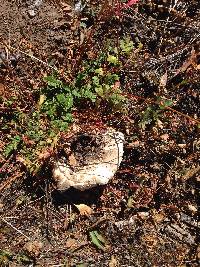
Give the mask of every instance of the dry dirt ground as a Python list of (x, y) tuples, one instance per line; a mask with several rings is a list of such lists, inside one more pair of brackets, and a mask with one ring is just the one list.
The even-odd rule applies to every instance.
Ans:
[[(141, 1), (129, 7), (120, 9), (119, 1), (86, 1), (83, 11), (74, 11), (75, 2), (57, 1), (0, 0), (0, 180), (0, 266), (107, 266), (111, 267), (122, 266), (170, 266), (200, 266), (199, 186), (200, 182), (200, 167), (199, 163), (200, 141), (199, 137), (200, 117), (199, 91), (200, 87), (199, 71), (200, 67), (200, 4), (198, 0), (186, 1)], [(107, 48), (107, 43), (117, 45), (123, 37), (128, 37), (134, 44), (134, 51), (128, 60), (121, 57), (122, 64), (118, 70), (122, 91), (129, 100), (127, 109), (125, 113), (107, 111), (84, 103), (76, 107), (73, 114), (76, 122), (84, 128), (90, 127), (111, 126), (123, 132), (125, 137), (123, 161), (116, 175), (108, 185), (81, 192), (71, 189), (65, 192), (59, 192), (52, 183), (51, 172), (46, 169), (40, 177), (28, 171), (20, 159), (21, 153), (16, 146), (10, 155), (6, 157), (4, 151), (11, 137), (22, 134), (20, 126), (12, 121), (17, 111), (23, 112), (30, 117), (37, 107), (37, 90), (44, 86), (43, 77), (57, 69), (62, 80), (69, 83), (82, 68), (83, 60), (94, 60), (100, 52)], [(158, 99), (169, 99), (173, 104), (162, 109), (158, 103)], [(23, 139), (27, 146), (31, 146), (31, 141)], [(13, 96), (18, 100), (8, 103)], [(79, 204), (86, 204), (81, 211)], [(99, 236), (93, 239), (96, 232)]]

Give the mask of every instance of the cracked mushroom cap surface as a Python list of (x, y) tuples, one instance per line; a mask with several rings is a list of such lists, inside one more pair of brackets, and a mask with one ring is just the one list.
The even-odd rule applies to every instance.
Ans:
[(57, 190), (66, 190), (71, 187), (75, 188), (82, 191), (94, 187), (98, 185), (104, 185), (108, 183), (110, 179), (114, 176), (122, 160), (123, 154), (123, 147), (124, 137), (123, 133), (116, 131), (112, 128), (108, 128), (104, 133), (92, 134), (94, 133), (77, 133), (67, 144), (68, 148), (66, 153), (63, 152), (64, 150), (59, 153), (54, 161), (52, 172), (53, 178), (57, 185)]

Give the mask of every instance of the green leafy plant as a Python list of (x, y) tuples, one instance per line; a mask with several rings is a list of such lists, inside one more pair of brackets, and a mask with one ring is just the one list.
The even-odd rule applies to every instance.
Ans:
[(10, 262), (13, 258), (13, 254), (10, 252), (6, 250), (0, 250), (0, 266), (4, 267), (9, 266)]
[[(9, 156), (13, 151), (18, 149), (18, 153), (22, 157), (25, 164), (30, 171), (33, 172), (40, 169), (40, 162), (38, 158), (43, 152), (51, 146), (55, 137), (62, 131), (66, 131), (69, 125), (73, 120), (72, 112), (75, 108), (84, 101), (91, 102), (97, 106), (106, 104), (110, 110), (122, 111), (126, 106), (126, 98), (121, 93), (120, 80), (117, 71), (121, 63), (118, 57), (117, 50), (115, 48), (108, 52), (100, 53), (96, 59), (92, 60), (83, 60), (81, 64), (80, 70), (72, 82), (67, 84), (60, 79), (57, 74), (53, 74), (44, 78), (46, 85), (36, 92), (37, 102), (32, 112), (28, 114), (24, 114), (20, 111), (15, 111), (14, 122), (10, 121), (13, 125), (17, 125), (18, 133), (10, 138), (10, 143), (4, 148), (4, 156)], [(8, 106), (13, 104), (13, 103), (13, 98), (7, 101)], [(124, 49), (128, 49), (126, 46), (124, 45)], [(6, 120), (4, 124), (6, 130)], [(15, 97), (14, 101), (18, 101)]]
[(17, 135), (12, 138), (11, 139), (8, 145), (5, 147), (4, 152), (5, 153), (3, 153), (5, 157), (11, 156), (10, 155), (13, 151), (17, 149), (18, 146), (21, 141), (21, 139), (19, 135)]
[(90, 266), (86, 263), (81, 263), (77, 265), (75, 266), (77, 267), (86, 267)]
[(118, 65), (120, 63), (118, 57), (115, 55), (108, 55), (107, 60), (108, 62), (114, 65)]
[(134, 48), (134, 44), (132, 40), (131, 41), (130, 37), (126, 37), (128, 38), (125, 38), (121, 40), (120, 41), (120, 46), (122, 53), (124, 53), (126, 55), (130, 55)]
[(142, 112), (140, 123), (139, 121), (139, 125), (143, 130), (147, 127), (145, 126), (156, 123), (160, 116), (161, 116), (160, 112), (161, 111), (154, 106), (152, 104), (150, 107), (149, 105), (143, 113)]
[(40, 106), (40, 113), (45, 114), (48, 118), (53, 126), (61, 131), (66, 130), (68, 123), (72, 121), (71, 111), (74, 104), (74, 97), (80, 96), (71, 87), (66, 85), (61, 81), (55, 77), (53, 76), (49, 76), (44, 78), (44, 79), (47, 83), (47, 87), (41, 90), (41, 92), (40, 96), (43, 96), (43, 100), (41, 105)]
[(169, 107), (173, 105), (173, 101), (171, 100), (158, 98), (159, 104), (159, 108), (162, 110), (166, 108), (167, 107)]
[(75, 83), (75, 87), (78, 88), (78, 92), (80, 92), (81, 98), (86, 98), (94, 103), (99, 104), (103, 101), (109, 103), (110, 107), (120, 109), (125, 106), (126, 101), (125, 97), (121, 94), (122, 92), (120, 86), (120, 82), (118, 74), (112, 70), (112, 66), (118, 65), (119, 63), (117, 56), (113, 55), (109, 55), (102, 54), (97, 60), (91, 61), (85, 66), (84, 71), (80, 72), (77, 77)]
[(144, 112), (142, 113), (140, 123), (139, 121), (139, 126), (143, 129), (145, 129), (147, 125), (154, 124), (160, 119), (162, 115), (162, 111), (169, 107), (173, 105), (173, 101), (168, 99), (164, 99), (160, 97), (159, 96), (156, 102), (157, 105), (152, 105), (148, 106)]
[(106, 248), (105, 246), (106, 242), (105, 238), (95, 230), (96, 231), (93, 231), (89, 232), (89, 235), (93, 244), (99, 249), (103, 250), (103, 252)]
[(20, 253), (22, 254), (18, 254), (17, 257), (17, 261), (20, 265), (21, 264), (25, 265), (33, 263), (33, 260), (30, 258), (32, 257), (30, 257), (24, 253)]

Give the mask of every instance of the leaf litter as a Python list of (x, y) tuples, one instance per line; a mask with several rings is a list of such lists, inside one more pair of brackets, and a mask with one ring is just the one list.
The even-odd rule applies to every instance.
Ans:
[[(2, 218), (0, 228), (0, 264), (12, 264), (50, 266), (58, 264), (72, 266), (187, 266), (199, 266), (199, 216), (198, 212), (199, 184), (199, 40), (199, 1), (153, 1), (105, 1), (103, 7), (99, 1), (84, 1), (82, 11), (74, 14), (72, 2), (44, 1), (31, 18), (27, 16), (31, 1), (3, 1), (0, 28), (1, 37), (0, 52), (0, 98), (1, 147), (0, 198)], [(103, 131), (105, 127), (111, 126), (125, 134), (125, 153), (119, 170), (108, 185), (80, 192), (72, 188), (65, 192), (58, 192), (53, 184), (47, 162), (57, 153), (60, 132), (52, 132), (47, 136), (42, 136), (48, 127), (48, 116), (53, 116), (54, 112), (50, 107), (62, 102), (65, 83), (71, 82), (77, 70), (85, 77), (76, 82), (83, 85), (81, 93), (89, 98), (79, 99), (78, 105), (72, 107), (73, 119), (76, 125), (82, 127), (83, 131), (89, 127)], [(60, 78), (49, 79), (53, 84), (50, 98), (45, 90), (40, 90), (46, 86), (42, 78), (52, 75), (52, 71), (59, 71)], [(35, 159), (31, 158), (36, 149), (39, 163), (35, 162), (40, 172), (26, 171)], [(45, 103), (49, 115), (40, 118), (40, 124), (32, 124)], [(128, 106), (124, 108), (125, 102), (120, 100), (118, 95), (109, 95), (114, 91), (119, 91), (129, 99)], [(62, 119), (56, 121), (58, 127), (67, 127), (68, 121), (64, 125)], [(117, 104), (118, 110), (111, 109), (113, 103)], [(72, 155), (69, 160), (73, 166), (75, 162)], [(23, 150), (28, 147), (29, 152), (28, 157)], [(102, 81), (101, 73), (108, 78)], [(80, 92), (75, 92), (73, 101)], [(101, 96), (95, 101), (97, 92)], [(93, 85), (98, 86), (91, 91)], [(69, 106), (64, 106), (69, 112)], [(41, 161), (44, 166), (40, 169)]]

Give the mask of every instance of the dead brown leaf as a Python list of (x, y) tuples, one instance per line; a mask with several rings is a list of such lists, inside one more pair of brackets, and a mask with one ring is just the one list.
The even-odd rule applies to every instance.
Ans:
[(166, 71), (165, 74), (161, 76), (159, 86), (160, 89), (162, 89), (166, 87), (168, 76)]
[(0, 96), (3, 96), (5, 89), (4, 85), (1, 83), (0, 84)]
[(195, 206), (191, 204), (188, 204), (188, 207), (189, 211), (190, 211), (194, 214), (198, 212), (198, 208)]
[(146, 234), (142, 236), (142, 241), (146, 246), (149, 252), (154, 250), (158, 245), (159, 241), (157, 235), (152, 233), (153, 234)]
[(77, 161), (73, 153), (71, 154), (70, 154), (68, 158), (69, 164), (70, 166), (75, 167), (77, 165)]
[(38, 158), (40, 160), (44, 160), (48, 159), (51, 155), (51, 151), (52, 152), (49, 148), (49, 150), (45, 150), (39, 153)]
[(169, 139), (169, 135), (168, 134), (164, 134), (160, 136), (161, 139), (165, 141), (167, 141)]
[(178, 74), (186, 71), (190, 65), (194, 65), (196, 63), (197, 55), (195, 49), (194, 51), (194, 47), (191, 52), (191, 55), (189, 57), (177, 71), (176, 74), (177, 76)]
[(64, 2), (61, 2), (62, 10), (65, 12), (72, 12), (72, 6)]
[(200, 172), (200, 166), (187, 170), (187, 172), (182, 176), (182, 180), (185, 181), (186, 181), (191, 178), (199, 172)]
[(119, 265), (119, 263), (116, 258), (115, 258), (112, 254), (111, 259), (109, 263), (109, 267), (118, 267)]
[(72, 248), (72, 249), (78, 245), (78, 241), (77, 240), (72, 238), (68, 238), (65, 245), (66, 245), (67, 250), (68, 249)]
[(88, 206), (84, 204), (80, 204), (78, 205), (74, 205), (79, 211), (81, 215), (85, 215), (85, 216), (89, 217), (93, 212), (92, 208), (91, 208)]
[(42, 242), (38, 241), (29, 241), (31, 242), (27, 242), (24, 247), (24, 249), (30, 253), (32, 255), (37, 256), (39, 255), (41, 250), (43, 246)]
[(166, 216), (164, 212), (160, 212), (158, 213), (157, 213), (153, 215), (153, 219), (155, 223), (160, 223), (164, 220)]

